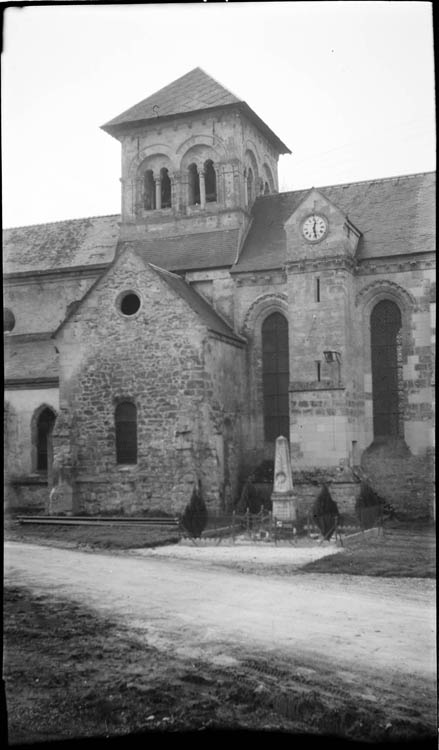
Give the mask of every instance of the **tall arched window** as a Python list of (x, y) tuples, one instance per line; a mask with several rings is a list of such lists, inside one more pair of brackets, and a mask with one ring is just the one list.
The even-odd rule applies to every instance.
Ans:
[(137, 463), (137, 413), (136, 406), (131, 402), (126, 401), (118, 404), (115, 413), (116, 443), (116, 453), (117, 463), (122, 464), (133, 464)]
[(375, 437), (396, 436), (401, 435), (400, 393), (401, 371), (400, 344), (401, 314), (397, 305), (389, 300), (383, 300), (374, 307), (371, 316), (371, 346), (372, 368), (373, 420)]
[(189, 175), (188, 186), (189, 192), (188, 201), (189, 205), (200, 204), (200, 184), (198, 170), (197, 165), (193, 163), (189, 166), (188, 171)]
[(152, 210), (156, 208), (156, 204), (155, 183), (153, 172), (152, 170), (146, 170), (144, 177), (144, 210)]
[(204, 166), (205, 176), (205, 180), (206, 202), (215, 202), (217, 198), (216, 173), (214, 168), (213, 161), (209, 159), (205, 162)]
[(253, 172), (251, 168), (248, 168), (247, 175), (247, 197), (249, 206), (253, 201), (254, 195), (254, 193), (253, 195), (254, 187), (254, 183)]
[(55, 413), (49, 408), (47, 407), (43, 409), (38, 417), (36, 427), (36, 467), (37, 471), (48, 471), (49, 465), (51, 461), (51, 437), (56, 417)]
[(171, 182), (167, 168), (163, 168), (160, 170), (161, 186), (161, 208), (167, 208), (171, 207)]
[(264, 424), (265, 440), (274, 442), (281, 434), (289, 440), (289, 399), (288, 395), (289, 379), (289, 361), (288, 322), (282, 314), (275, 312), (268, 316), (264, 321), (262, 327), (263, 390), (264, 414)]

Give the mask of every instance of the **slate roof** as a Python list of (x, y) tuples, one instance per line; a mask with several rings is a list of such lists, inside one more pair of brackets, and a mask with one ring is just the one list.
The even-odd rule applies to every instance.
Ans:
[(237, 97), (198, 66), (192, 70), (117, 116), (102, 126), (103, 130), (113, 135), (117, 135), (125, 126), (140, 122), (160, 119), (164, 117), (173, 117), (203, 110), (210, 110), (220, 107), (238, 107), (247, 114), (271, 141), (275, 143), (281, 153), (291, 153), (288, 148), (244, 101)]
[(166, 282), (169, 287), (183, 299), (200, 318), (202, 322), (210, 331), (234, 340), (242, 344), (245, 343), (245, 339), (237, 335), (232, 328), (211, 306), (204, 298), (200, 295), (181, 277), (155, 265), (149, 264), (152, 269)]
[[(418, 174), (317, 188), (320, 192), (341, 209), (362, 234), (358, 249), (358, 259), (433, 251), (435, 250), (435, 173)], [(260, 197), (256, 200), (252, 210), (253, 222), (243, 247), (238, 263), (233, 267), (232, 272), (264, 270), (282, 266), (286, 259), (286, 240), (284, 224), (310, 190), (301, 190)]]
[(15, 379), (49, 377), (54, 377), (58, 376), (57, 354), (55, 350), (54, 343), (48, 336), (44, 339), (23, 341), (21, 337), (8, 336), (4, 338), (4, 380)]
[(3, 269), (5, 274), (29, 271), (39, 271), (78, 266), (96, 265), (111, 262), (114, 256), (119, 235), (120, 215), (93, 217), (6, 229), (3, 232)]
[(232, 229), (181, 235), (165, 238), (155, 238), (151, 240), (133, 241), (123, 241), (119, 243), (118, 253), (122, 252), (125, 246), (131, 247), (147, 262), (161, 267), (170, 271), (181, 271), (198, 270), (232, 266), (236, 259), (239, 239), (239, 229)]

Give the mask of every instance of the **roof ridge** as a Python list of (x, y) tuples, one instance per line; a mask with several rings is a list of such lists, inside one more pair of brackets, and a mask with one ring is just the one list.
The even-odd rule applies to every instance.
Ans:
[(406, 179), (410, 179), (421, 176), (428, 175), (432, 175), (436, 174), (436, 170), (430, 170), (426, 171), (406, 174), (401, 174), (388, 177), (376, 178), (369, 178), (369, 179), (340, 183), (335, 183), (327, 185), (313, 185), (309, 187), (298, 188), (293, 190), (266, 195), (258, 196), (258, 199), (264, 199), (272, 197), (275, 195), (285, 195), (307, 191), (312, 189), (321, 190), (334, 187), (344, 187), (369, 183), (376, 183), (387, 182), (403, 178)]
[(81, 217), (70, 219), (63, 219), (52, 221), (31, 224), (27, 224), (7, 227), (3, 227), (3, 231), (7, 231), (15, 229), (24, 229), (36, 227), (41, 227), (45, 226), (66, 223), (84, 221), (94, 219), (104, 218), (121, 217), (121, 214), (109, 214), (107, 215), (97, 215)]

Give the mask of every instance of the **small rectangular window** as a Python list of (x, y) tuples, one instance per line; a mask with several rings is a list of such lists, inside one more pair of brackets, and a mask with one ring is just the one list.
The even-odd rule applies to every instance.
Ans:
[(321, 363), (320, 361), (316, 361), (317, 379), (318, 382), (322, 381), (321, 380)]
[(320, 302), (320, 279), (318, 278), (316, 278), (315, 293), (315, 300), (316, 302)]

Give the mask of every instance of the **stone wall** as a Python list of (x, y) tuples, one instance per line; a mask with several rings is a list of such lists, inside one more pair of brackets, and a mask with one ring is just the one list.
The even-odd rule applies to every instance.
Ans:
[[(201, 320), (178, 295), (172, 292), (164, 281), (131, 252), (125, 252), (61, 331), (58, 339), (61, 373), (61, 403), (72, 415), (77, 455), (74, 473), (76, 510), (92, 513), (105, 512), (141, 513), (153, 509), (180, 512), (189, 500), (194, 483), (201, 478), (208, 503), (219, 502), (219, 486), (214, 433), (211, 429), (210, 404), (214, 396), (211, 371), (206, 368), (203, 344), (208, 332)], [(121, 465), (116, 463), (114, 414), (117, 403), (126, 399), (134, 401), (137, 408), (138, 457), (136, 465)], [(135, 315), (124, 317), (118, 309), (119, 295), (126, 289), (135, 291), (141, 299), (141, 307)], [(55, 462), (60, 454), (62, 446), (55, 449)]]
[[(154, 221), (154, 214), (159, 214), (162, 220), (177, 215), (191, 215), (192, 207), (188, 205), (188, 167), (191, 162), (201, 166), (208, 158), (213, 161), (217, 175), (217, 208), (224, 209), (244, 208), (246, 204), (246, 191), (244, 181), (244, 172), (250, 152), (254, 159), (255, 195), (260, 193), (259, 181), (265, 178), (268, 165), (272, 178), (272, 192), (278, 189), (277, 167), (278, 155), (273, 146), (261, 132), (243, 115), (235, 111), (224, 110), (213, 113), (204, 112), (179, 115), (173, 119), (134, 126), (129, 134), (120, 136), (122, 147), (122, 221), (128, 222), (141, 218)], [(142, 184), (142, 165), (153, 171), (155, 179), (159, 176), (161, 167), (167, 168), (172, 184), (172, 208), (158, 211), (144, 211), (141, 206)]]
[(414, 456), (409, 449), (404, 440), (399, 440), (373, 443), (362, 455), (362, 468), (376, 492), (392, 504), (400, 515), (412, 518), (434, 518), (434, 489), (435, 479), (433, 459), (433, 453), (429, 451), (423, 456)]

